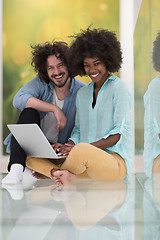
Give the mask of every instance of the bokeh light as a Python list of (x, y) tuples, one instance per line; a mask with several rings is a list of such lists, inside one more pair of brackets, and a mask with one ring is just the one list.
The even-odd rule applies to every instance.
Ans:
[(12, 53), (12, 58), (14, 62), (15, 63), (19, 65), (25, 64), (30, 58), (30, 47), (26, 44), (23, 42), (18, 42), (14, 47)]
[(70, 22), (67, 18), (59, 17), (54, 17), (50, 18), (47, 18), (44, 23), (40, 27), (37, 33), (37, 42), (41, 42), (52, 41), (53, 39), (67, 41), (68, 36), (71, 34), (71, 26)]

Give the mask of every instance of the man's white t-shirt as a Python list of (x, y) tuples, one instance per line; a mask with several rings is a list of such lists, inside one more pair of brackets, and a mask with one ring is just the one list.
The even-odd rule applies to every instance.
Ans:
[[(48, 112), (45, 117), (41, 120), (41, 128), (42, 130), (49, 142), (54, 143), (56, 143), (58, 140), (58, 136), (59, 130), (56, 129), (57, 125), (57, 121), (53, 113), (54, 112)], [(60, 108), (61, 109), (63, 108), (64, 100), (59, 100), (56, 94), (55, 90), (54, 89), (53, 96), (54, 94), (53, 99), (54, 99), (53, 104), (54, 104)]]

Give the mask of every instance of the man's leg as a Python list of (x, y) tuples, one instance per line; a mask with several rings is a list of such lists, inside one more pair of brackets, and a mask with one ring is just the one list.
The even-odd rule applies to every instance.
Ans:
[[(8, 175), (4, 178), (2, 179), (2, 183), (5, 184), (15, 184), (19, 183), (22, 179), (24, 170), (26, 165), (26, 155), (24, 151), (14, 137), (15, 136), (12, 136), (11, 141), (11, 145), (10, 160), (8, 166), (8, 171), (9, 171)], [(17, 124), (22, 124), (37, 123), (39, 126), (40, 124), (40, 117), (38, 111), (32, 108), (25, 108), (21, 113), (18, 120)]]
[[(78, 176), (79, 175), (85, 172), (86, 172), (89, 177), (96, 180), (101, 181), (115, 181), (122, 180), (126, 175), (127, 174), (125, 162), (118, 154), (114, 153), (110, 154), (104, 151), (89, 144), (84, 143), (80, 143), (73, 148), (65, 162), (62, 164), (61, 169), (63, 171), (57, 171), (54, 173), (55, 181), (58, 180), (57, 181), (61, 186), (61, 182), (62, 184), (66, 184), (70, 183), (75, 180), (71, 178), (71, 173)], [(69, 171), (68, 176), (67, 178), (67, 171)]]

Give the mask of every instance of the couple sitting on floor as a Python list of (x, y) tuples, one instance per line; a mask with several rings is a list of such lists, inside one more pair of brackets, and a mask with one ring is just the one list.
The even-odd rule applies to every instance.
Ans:
[[(65, 42), (56, 42), (39, 45), (32, 47), (32, 65), (38, 73), (38, 75), (21, 88), (16, 95), (13, 102), (15, 108), (22, 110), (19, 118), (18, 123), (37, 123), (41, 128), (47, 138), (57, 153), (67, 155), (66, 159), (60, 162), (53, 159), (44, 159), (27, 157), (24, 151), (13, 136), (9, 135), (5, 141), (10, 149), (10, 159), (8, 167), (9, 172), (6, 177), (2, 179), (2, 184), (16, 184), (23, 180), (23, 172), (26, 165), (31, 169), (48, 177), (53, 179), (57, 185), (65, 185), (71, 183), (77, 178), (86, 178), (95, 179), (101, 181), (116, 181), (121, 180), (128, 176), (132, 167), (132, 135), (130, 110), (131, 106), (131, 96), (123, 80), (112, 74), (120, 69), (122, 61), (122, 53), (119, 41), (117, 39), (115, 33), (104, 29), (92, 29), (89, 28), (74, 36), (75, 39), (69, 48)], [(88, 75), (92, 81), (86, 85), (74, 77), (78, 75), (82, 76)]]

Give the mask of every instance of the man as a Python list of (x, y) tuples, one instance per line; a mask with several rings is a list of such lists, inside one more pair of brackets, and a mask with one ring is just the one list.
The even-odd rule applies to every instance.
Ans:
[[(49, 142), (53, 144), (57, 142), (64, 144), (68, 139), (74, 126), (75, 114), (76, 109), (75, 102), (77, 91), (86, 84), (72, 77), (72, 74), (70, 70), (68, 61), (69, 53), (69, 48), (65, 42), (51, 42), (53, 43), (46, 42), (46, 43), (32, 47), (32, 60), (31, 64), (38, 75), (20, 89), (14, 98), (13, 103), (14, 107), (22, 111), (19, 118), (18, 123), (36, 123), (41, 127)], [(10, 160), (8, 166), (8, 175), (2, 179), (2, 184), (18, 184), (23, 178), (23, 174), (26, 164), (26, 155), (25, 153), (13, 136), (9, 135), (3, 143), (8, 145), (8, 150), (10, 145)]]

